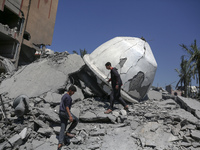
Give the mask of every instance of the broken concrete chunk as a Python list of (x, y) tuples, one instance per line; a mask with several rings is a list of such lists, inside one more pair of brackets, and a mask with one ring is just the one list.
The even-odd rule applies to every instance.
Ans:
[(173, 110), (168, 113), (170, 114), (172, 118), (176, 118), (177, 117), (183, 120), (186, 120), (194, 124), (196, 124), (198, 121), (198, 119), (190, 113), (186, 111), (183, 109), (176, 109), (178, 110)]
[(22, 140), (26, 138), (27, 134), (27, 127), (23, 129), (19, 134)]
[(87, 111), (86, 113), (80, 116), (80, 120), (85, 122), (89, 122), (96, 121), (97, 117), (96, 114), (95, 114), (91, 112)]
[(200, 102), (196, 100), (191, 98), (187, 98), (180, 96), (178, 96), (177, 100), (180, 104), (181, 102), (182, 107), (193, 114), (196, 114), (194, 115), (198, 118), (200, 118), (200, 112), (199, 114), (200, 110)]
[(174, 136), (170, 133), (164, 132), (162, 128), (158, 123), (154, 122), (148, 122), (148, 123), (144, 125), (144, 126), (137, 129), (132, 136), (135, 138), (139, 138), (141, 142), (142, 145), (145, 146), (156, 147), (156, 149), (166, 149), (168, 147), (169, 143), (170, 142), (178, 140), (178, 138)]
[(50, 127), (41, 120), (37, 119), (36, 119), (33, 121), (41, 127), (43, 128), (47, 128)]
[(54, 110), (46, 108), (37, 108), (40, 113), (45, 115), (45, 117), (49, 120), (53, 121), (54, 122), (60, 122), (60, 120), (58, 114), (55, 113)]
[(72, 95), (73, 102), (71, 103), (74, 103), (74, 101), (81, 100), (85, 99), (84, 98), (84, 96), (81, 89), (80, 88), (76, 86), (77, 91)]
[(96, 131), (92, 131), (90, 132), (90, 136), (104, 136), (106, 132), (106, 130), (104, 129), (97, 129)]
[(71, 114), (74, 114), (79, 120), (80, 114), (80, 108), (74, 108), (72, 107), (70, 111), (73, 113)]
[(53, 132), (52, 128), (48, 127), (49, 128), (39, 128), (39, 130), (37, 132), (48, 137), (50, 137), (53, 133)]
[(53, 105), (59, 105), (61, 100), (62, 95), (56, 93), (48, 92), (46, 96), (44, 98), (45, 101)]
[(162, 93), (154, 90), (149, 90), (148, 94), (148, 98), (154, 100), (161, 100), (162, 98)]
[(15, 135), (9, 139), (8, 140), (9, 142), (13, 147), (17, 145), (21, 145), (23, 141), (22, 140), (21, 136), (18, 134)]
[(199, 142), (200, 140), (200, 131), (198, 130), (192, 130), (191, 133), (192, 138), (193, 138), (197, 141)]

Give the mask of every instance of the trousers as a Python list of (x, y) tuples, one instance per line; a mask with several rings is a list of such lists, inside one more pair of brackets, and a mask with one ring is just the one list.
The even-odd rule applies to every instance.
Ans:
[(118, 89), (117, 89), (113, 87), (112, 89), (113, 89), (110, 95), (110, 104), (109, 109), (113, 110), (113, 108), (115, 101), (117, 101), (125, 107), (127, 104), (126, 103), (122, 98), (120, 93), (121, 87), (120, 85)]
[[(59, 144), (62, 144), (64, 141), (65, 131), (68, 124), (69, 117), (67, 113), (65, 112), (59, 112), (60, 122), (61, 120), (61, 126), (59, 136)], [(73, 120), (73, 121), (67, 131), (68, 133), (72, 133), (71, 132), (77, 125), (79, 121), (77, 117), (71, 113)]]

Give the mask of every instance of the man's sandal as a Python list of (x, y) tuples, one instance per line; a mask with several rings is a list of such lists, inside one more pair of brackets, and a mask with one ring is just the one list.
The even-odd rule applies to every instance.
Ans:
[(103, 113), (108, 114), (112, 112), (112, 111), (113, 110), (109, 109)]
[(75, 137), (75, 135), (68, 132), (67, 131), (66, 136), (67, 136), (71, 138)]

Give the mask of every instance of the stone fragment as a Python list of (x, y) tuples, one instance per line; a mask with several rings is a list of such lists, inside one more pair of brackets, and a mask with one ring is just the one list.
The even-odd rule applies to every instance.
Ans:
[(91, 131), (89, 135), (92, 136), (104, 136), (106, 132), (106, 130), (104, 129), (98, 129), (95, 131)]
[(137, 121), (133, 120), (134, 121), (131, 121), (130, 125), (131, 123), (131, 129), (134, 130), (140, 125)]
[(112, 114), (116, 117), (118, 117), (120, 115), (119, 112), (115, 111), (112, 111)]
[(178, 96), (177, 100), (180, 104), (181, 102), (182, 107), (188, 111), (194, 114), (195, 114), (196, 117), (199, 118), (200, 104), (200, 102), (196, 100), (191, 98), (187, 98), (180, 96)]
[(73, 138), (70, 140), (73, 144), (79, 144), (83, 143), (83, 140), (81, 136), (78, 136)]
[(171, 110), (176, 108), (177, 107), (177, 103), (172, 99), (168, 99), (163, 101), (162, 101), (158, 103), (158, 107), (162, 108), (171, 109)]
[(94, 143), (90, 144), (87, 148), (92, 150), (96, 150), (96, 149), (100, 148), (101, 145), (98, 143), (92, 144)]
[(141, 139), (140, 140), (142, 145), (145, 146), (156, 147), (156, 149), (166, 149), (168, 147), (169, 143), (170, 142), (178, 140), (178, 138), (174, 136), (170, 133), (164, 132), (160, 125), (158, 123), (154, 122), (149, 122), (136, 129), (132, 135), (132, 137)]
[(14, 147), (18, 145), (21, 145), (23, 141), (22, 140), (21, 136), (19, 134), (15, 134), (14, 136), (9, 139), (8, 140), (10, 144)]
[(26, 138), (27, 134), (27, 127), (23, 129), (19, 134), (22, 140)]
[(169, 112), (169, 113), (172, 118), (176, 118), (180, 119), (180, 118), (184, 120), (186, 120), (194, 124), (198, 122), (198, 119), (192, 115), (192, 114), (188, 112), (183, 109), (176, 109), (178, 110), (173, 110)]
[(55, 113), (52, 109), (44, 108), (37, 108), (40, 113), (45, 115), (45, 117), (49, 120), (53, 121), (54, 122), (60, 122), (60, 120), (58, 114)]
[(53, 127), (53, 131), (57, 134), (61, 133), (60, 132), (60, 126), (55, 126), (57, 127)]
[(44, 100), (48, 103), (49, 103), (53, 105), (59, 105), (61, 100), (62, 95), (56, 93), (48, 92), (44, 98)]
[(76, 86), (77, 91), (72, 95), (72, 100), (73, 100), (72, 104), (73, 103), (78, 100), (83, 100), (84, 98), (84, 96), (81, 89), (80, 88)]
[(96, 114), (95, 114), (91, 112), (87, 111), (86, 113), (80, 116), (80, 120), (85, 121), (83, 122), (87, 122), (96, 121), (97, 118)]
[[(157, 64), (154, 57), (149, 44), (145, 41), (138, 38), (130, 37), (117, 37), (108, 41), (100, 46), (96, 49), (89, 55), (88, 54), (84, 55), (84, 60), (86, 64), (92, 71), (96, 76), (98, 83), (105, 92), (110, 93), (110, 86), (107, 81), (109, 75), (109, 71), (105, 67), (106, 62), (110, 61), (113, 67), (117, 67), (123, 81), (123, 85), (121, 93), (123, 98), (131, 102), (136, 102), (132, 97), (139, 99), (143, 98), (147, 93), (150, 87), (153, 82), (157, 66)], [(110, 57), (111, 54), (114, 57)]]
[(195, 113), (197, 118), (200, 119), (200, 110), (196, 110)]
[(162, 93), (154, 90), (149, 90), (148, 94), (148, 98), (154, 100), (158, 100), (162, 99)]
[(100, 148), (102, 150), (108, 150), (112, 148), (114, 150), (136, 150), (143, 149), (137, 144), (137, 140), (133, 138), (131, 138), (130, 134), (130, 127), (128, 126), (125, 127), (115, 128), (108, 131), (107, 129), (107, 134), (104, 136), (103, 137), (102, 144)]
[(198, 130), (192, 130), (191, 133), (192, 138), (193, 138), (197, 141), (199, 142), (200, 140), (200, 131)]
[(58, 138), (57, 140), (56, 135), (51, 135), (49, 139), (49, 142), (53, 144), (58, 144)]
[(48, 137), (50, 137), (53, 133), (53, 132), (52, 128), (48, 127), (49, 128), (39, 128), (39, 130), (37, 132)]
[(78, 118), (79, 118), (80, 112), (80, 108), (76, 108), (72, 107), (71, 110), (72, 114), (73, 114)]
[(43, 128), (47, 128), (50, 127), (41, 120), (37, 119), (36, 119), (33, 121), (41, 127)]
[(123, 116), (127, 116), (127, 114), (126, 110), (121, 109), (120, 112), (121, 115)]

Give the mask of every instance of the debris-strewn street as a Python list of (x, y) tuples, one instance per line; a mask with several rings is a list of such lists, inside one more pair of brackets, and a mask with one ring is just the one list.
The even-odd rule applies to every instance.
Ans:
[[(109, 97), (106, 95), (102, 97), (98, 97), (86, 84), (77, 78), (71, 78), (71, 74), (77, 73), (85, 64), (81, 57), (75, 54), (70, 55), (66, 52), (61, 53), (55, 53), (36, 61), (29, 65), (24, 66), (13, 74), (2, 74), (0, 88), (1, 99), (0, 120), (0, 149), (4, 150), (53, 150), (57, 149), (58, 141), (58, 136), (60, 129), (60, 122), (58, 114), (61, 97), (70, 84), (75, 84), (78, 90), (72, 97), (73, 101), (72, 110), (73, 114), (79, 118), (79, 123), (73, 132), (77, 135), (71, 139), (66, 139), (66, 145), (61, 149), (80, 150), (170, 150), (196, 150), (200, 149), (200, 105), (199, 101), (193, 99), (189, 99), (179, 96), (172, 96), (162, 89), (151, 89), (145, 99), (136, 104), (128, 103), (129, 107), (129, 111), (125, 111), (120, 103), (115, 105), (115, 110), (110, 114), (103, 114), (109, 104)], [(15, 98), (22, 94), (28, 97), (28, 103), (29, 111), (22, 116), (17, 116), (13, 104)]]

